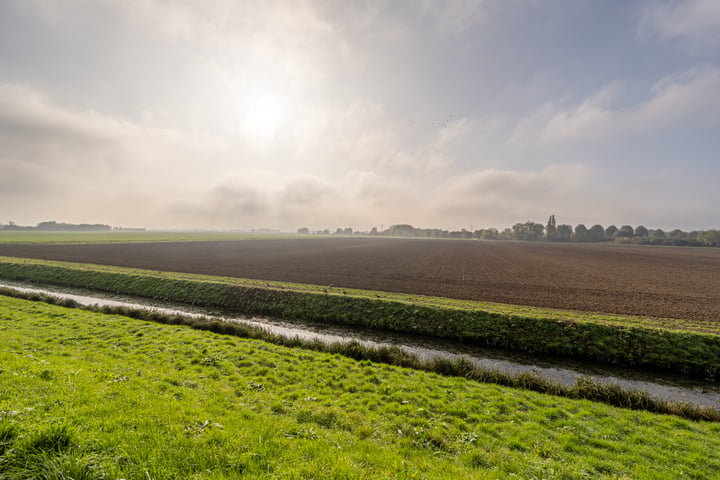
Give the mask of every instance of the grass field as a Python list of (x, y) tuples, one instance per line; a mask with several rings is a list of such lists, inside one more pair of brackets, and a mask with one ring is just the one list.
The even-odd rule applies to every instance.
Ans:
[(720, 425), (619, 409), (585, 401), (570, 400), (394, 367), (373, 365), (332, 355), (282, 347), (184, 328), (0, 297), (0, 478), (115, 478), (138, 479), (191, 478), (508, 478), (713, 478), (720, 469)]
[(0, 231), (0, 244), (43, 244), (47, 245), (70, 244), (143, 243), (170, 242), (223, 241), (251, 240), (278, 238), (294, 238), (299, 236), (292, 234), (260, 233), (230, 232), (184, 232), (162, 231), (119, 231), (97, 232), (60, 232), (38, 231)]

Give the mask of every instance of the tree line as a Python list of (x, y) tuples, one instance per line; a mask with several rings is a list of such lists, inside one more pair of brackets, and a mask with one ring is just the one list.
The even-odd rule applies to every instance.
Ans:
[[(555, 215), (551, 215), (545, 225), (530, 221), (515, 224), (511, 227), (500, 230), (495, 228), (480, 229), (471, 231), (464, 229), (454, 231), (435, 228), (417, 228), (407, 224), (392, 225), (386, 229), (373, 228), (369, 231), (355, 231), (351, 228), (338, 228), (333, 234), (340, 235), (361, 235), (399, 237), (448, 238), (490, 240), (511, 240), (561, 242), (608, 242), (651, 245), (690, 246), (707, 246), (720, 247), (720, 230), (692, 231), (687, 232), (677, 229), (667, 232), (661, 229), (650, 229), (641, 224), (635, 227), (628, 225), (611, 225), (607, 227), (597, 224), (588, 227), (584, 224), (573, 225), (556, 223)], [(331, 234), (329, 229), (315, 231), (304, 227), (297, 230), (299, 234)]]
[(12, 220), (6, 225), (0, 224), (0, 230), (13, 231), (71, 231), (109, 231), (113, 228), (109, 225), (99, 224), (82, 224), (60, 223), (53, 221), (40, 222), (35, 226), (26, 226), (16, 225)]

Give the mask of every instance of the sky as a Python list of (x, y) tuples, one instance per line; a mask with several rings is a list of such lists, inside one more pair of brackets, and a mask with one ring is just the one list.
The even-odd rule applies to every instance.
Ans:
[(644, 225), (650, 228), (720, 229), (720, 2), (716, 0), (620, 1), (570, 0), (388, 0), (384, 1), (160, 0), (0, 0), (0, 223), (31, 225), (47, 220), (162, 229), (345, 228), (364, 230), (402, 223), (451, 229), (503, 228), (529, 220), (544, 224), (552, 213), (560, 224)]

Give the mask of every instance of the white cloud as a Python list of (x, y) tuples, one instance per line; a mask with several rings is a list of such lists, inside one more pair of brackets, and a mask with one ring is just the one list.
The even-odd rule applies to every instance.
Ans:
[(720, 98), (717, 94), (720, 89), (720, 68), (709, 68), (691, 70), (668, 76), (652, 86), (649, 91), (650, 98), (643, 102), (627, 106), (614, 106), (613, 99), (620, 86), (616, 84), (607, 86), (578, 104), (567, 107), (550, 103), (545, 104), (519, 122), (510, 136), (511, 141), (523, 144), (530, 144), (537, 141), (553, 144), (572, 142), (617, 140), (647, 133), (658, 134), (665, 130), (686, 127), (690, 121), (701, 121), (706, 125), (715, 123), (720, 124)]
[[(542, 222), (553, 212), (562, 223), (661, 223), (660, 210), (680, 224), (683, 210), (692, 205), (698, 211), (691, 216), (698, 223), (709, 217), (704, 204), (715, 185), (698, 185), (689, 177), (682, 188), (693, 188), (695, 199), (671, 199), (672, 207), (666, 205), (666, 193), (679, 185), (676, 174), (654, 177), (650, 185), (629, 184), (622, 188), (596, 187), (595, 181), (602, 172), (578, 161), (535, 168), (484, 168), (479, 164), (464, 171), (450, 168), (422, 171), (433, 154), (452, 157), (455, 146), (487, 124), (461, 120), (441, 128), (409, 155), (405, 169), (396, 164), (379, 169), (361, 156), (370, 154), (391, 155), (403, 144), (398, 136), (367, 146), (373, 142), (352, 140), (364, 132), (383, 132), (384, 112), (370, 105), (357, 105), (346, 111), (344, 126), (331, 116), (327, 125), (332, 146), (325, 150), (323, 130), (308, 153), (336, 154), (345, 140), (356, 157), (334, 173), (296, 169), (267, 169), (262, 163), (242, 161), (244, 148), (222, 139), (130, 123), (89, 111), (63, 109), (33, 89), (8, 84), (0, 86), (0, 134), (3, 140), (0, 155), (0, 200), (9, 219), (28, 224), (49, 220), (170, 228), (249, 228), (262, 226), (292, 230), (302, 225), (317, 229), (351, 226), (357, 230), (399, 223), (442, 228), (504, 227), (525, 219)], [(646, 117), (690, 103), (689, 92), (711, 90), (718, 81), (712, 75), (693, 75), (669, 79), (656, 85), (656, 99), (640, 109)], [(369, 117), (380, 123), (372, 129), (362, 128)], [(612, 96), (597, 95), (596, 103), (612, 101)], [(643, 201), (637, 201), (638, 192), (645, 192)], [(610, 116), (618, 113), (605, 106)]]
[(652, 3), (644, 10), (639, 26), (639, 31), (642, 36), (655, 35), (665, 39), (686, 38), (699, 45), (720, 45), (720, 3), (716, 0), (684, 0), (679, 2), (663, 3), (658, 2)]
[(583, 164), (564, 164), (562, 165), (549, 165), (538, 171), (489, 169), (472, 172), (465, 175), (451, 177), (438, 188), (437, 198), (441, 198), (437, 208), (441, 213), (459, 218), (476, 218), (476, 224), (507, 226), (508, 218), (518, 221), (529, 219), (535, 221), (543, 221), (546, 216), (553, 213), (575, 216), (585, 203), (585, 199), (592, 195), (589, 191), (589, 183), (597, 171)]
[(442, 31), (451, 34), (459, 34), (472, 27), (486, 23), (488, 19), (485, 2), (476, 0), (446, 0), (442, 1), (434, 0), (423, 0), (420, 4), (421, 11), (424, 17), (431, 19)]
[[(632, 172), (631, 161), (643, 157), (654, 166), (669, 165), (689, 138), (703, 143), (687, 154), (695, 178), (709, 176), (712, 132), (720, 128), (720, 69), (712, 64), (669, 75), (637, 96), (637, 89), (649, 76), (694, 64), (696, 57), (663, 62), (664, 44), (627, 45), (628, 52), (611, 52), (595, 66), (609, 67), (604, 79), (620, 79), (601, 88), (572, 69), (588, 67), (602, 40), (573, 43), (576, 32), (548, 31), (527, 17), (532, 10), (481, 1), (368, 2), (191, 0), (114, 2), (26, 0), (9, 3), (7, 24), (23, 26), (6, 32), (28, 51), (2, 44), (3, 77), (22, 84), (0, 84), (0, 201), (17, 221), (63, 220), (96, 221), (169, 227), (247, 228), (256, 226), (329, 228), (348, 226), (360, 228), (406, 222), (422, 226), (503, 226), (527, 219), (542, 221), (550, 212), (591, 223), (586, 213), (624, 212), (623, 201), (647, 212), (672, 202), (650, 193), (673, 187), (660, 177), (653, 185), (637, 184), (632, 195), (615, 191), (609, 200), (605, 195), (616, 178), (635, 180), (646, 173)], [(650, 4), (644, 12), (644, 32), (655, 39), (690, 38), (699, 45), (716, 45), (716, 3), (695, 1)], [(561, 12), (549, 9), (541, 14), (567, 22), (596, 11), (584, 7)], [(630, 72), (628, 54), (649, 53), (647, 59)], [(712, 218), (711, 208), (682, 199), (673, 208), (692, 206)], [(553, 38), (573, 47), (547, 53), (547, 40)], [(593, 191), (591, 178), (604, 183), (604, 192)], [(525, 33), (508, 27), (533, 24)], [(612, 173), (597, 173), (612, 161)], [(654, 148), (637, 148), (638, 138)], [(544, 75), (551, 88), (534, 79)], [(666, 145), (676, 150), (659, 157)]]

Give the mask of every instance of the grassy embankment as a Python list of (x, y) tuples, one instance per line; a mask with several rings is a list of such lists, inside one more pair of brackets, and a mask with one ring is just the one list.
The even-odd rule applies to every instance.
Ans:
[(716, 376), (720, 371), (720, 330), (717, 324), (703, 324), (703, 331), (693, 331), (695, 325), (674, 320), (669, 329), (663, 321), (630, 317), (600, 315), (435, 298), (354, 290), (330, 289), (326, 293), (318, 286), (157, 272), (25, 259), (0, 258), (0, 278), (51, 283), (216, 307), (239, 313), (354, 325), (471, 341), (484, 345), (541, 353), (577, 357), (605, 363), (677, 371), (696, 376)]
[(720, 425), (614, 408), (597, 403), (565, 399), (412, 370), (357, 361), (330, 354), (294, 349), (224, 335), (0, 296), (0, 478), (123, 478), (128, 479), (209, 478), (475, 478), (713, 478), (720, 469)]
[(534, 373), (509, 373), (490, 368), (478, 367), (464, 358), (450, 359), (438, 357), (424, 360), (397, 347), (375, 347), (365, 346), (356, 341), (340, 342), (326, 342), (319, 340), (310, 340), (274, 334), (261, 327), (225, 321), (213, 318), (166, 314), (143, 308), (83, 306), (70, 299), (4, 288), (0, 288), (0, 295), (72, 308), (79, 308), (97, 313), (114, 314), (170, 325), (188, 326), (194, 329), (242, 338), (262, 340), (276, 345), (342, 355), (357, 360), (363, 360), (414, 369), (501, 385), (515, 387), (568, 398), (590, 400), (624, 408), (674, 415), (693, 420), (706, 420), (720, 422), (720, 409), (696, 406), (688, 402), (674, 402), (650, 397), (646, 391), (631, 389), (622, 389), (619, 385), (594, 382), (590, 378), (579, 377), (573, 385), (566, 386), (544, 379)]

